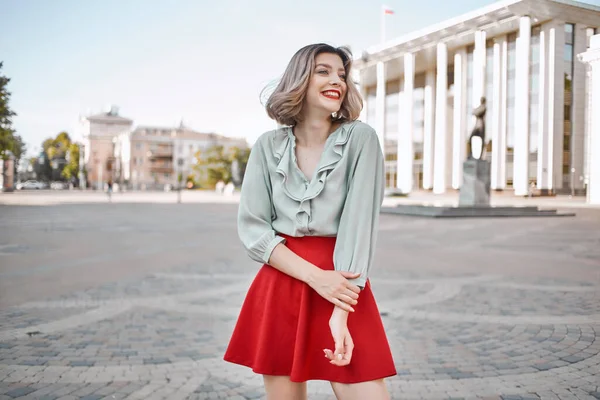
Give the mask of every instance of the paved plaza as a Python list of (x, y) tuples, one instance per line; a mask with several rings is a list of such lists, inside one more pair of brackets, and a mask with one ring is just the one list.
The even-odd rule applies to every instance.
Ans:
[[(116, 194), (110, 204), (102, 194), (47, 193), (0, 194), (0, 251), (0, 400), (17, 399), (152, 399), (263, 399), (262, 379), (246, 368), (222, 362), (222, 356), (246, 290), (259, 266), (247, 257), (236, 235), (236, 200), (207, 195), (196, 201), (177, 204), (175, 194)], [(372, 283), (395, 359), (398, 375), (386, 381), (394, 399), (600, 399), (600, 210), (575, 202), (555, 203), (577, 213), (576, 217), (542, 218), (452, 219), (444, 220), (388, 215), (381, 216), (379, 241)], [(316, 381), (309, 383), (309, 399), (335, 399), (328, 383)]]

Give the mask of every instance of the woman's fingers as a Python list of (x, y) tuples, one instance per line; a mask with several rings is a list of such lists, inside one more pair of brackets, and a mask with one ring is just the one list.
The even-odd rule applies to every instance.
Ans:
[(324, 349), (325, 357), (329, 360), (330, 364), (332, 364), (338, 366), (344, 366), (349, 364), (349, 360), (348, 360), (342, 355), (336, 356), (332, 351), (328, 349)]
[(349, 365), (351, 361), (354, 344), (349, 334), (342, 339), (336, 342), (335, 352), (333, 352), (329, 349), (323, 349), (326, 358), (330, 361), (331, 364), (338, 366), (344, 366)]
[(335, 346), (334, 359), (338, 361), (342, 360), (344, 356), (344, 337), (340, 337), (335, 339)]
[[(339, 272), (344, 278), (349, 279), (354, 279), (359, 277), (361, 273), (352, 273), (344, 271)], [(358, 294), (361, 292), (360, 288), (356, 285), (349, 282), (346, 282), (346, 287), (352, 291)]]
[(349, 290), (346, 290), (341, 293), (340, 292), (340, 296), (344, 296), (350, 300), (348, 301), (353, 301), (355, 305), (359, 297), (359, 295)]
[(346, 285), (347, 288), (353, 292), (357, 294), (359, 294), (361, 291), (361, 289), (356, 285), (349, 282)]
[(333, 298), (329, 301), (331, 302), (335, 305), (344, 310), (350, 312), (354, 312), (355, 310), (348, 304), (336, 298)]
[(349, 364), (351, 360), (353, 351), (354, 345), (353, 341), (350, 335), (347, 335), (345, 339), (344, 348), (345, 353), (344, 356), (344, 360)]

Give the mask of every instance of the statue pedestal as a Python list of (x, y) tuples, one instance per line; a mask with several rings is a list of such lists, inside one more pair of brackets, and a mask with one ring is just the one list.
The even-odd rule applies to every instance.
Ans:
[(490, 207), (490, 197), (491, 177), (490, 173), (491, 165), (489, 161), (484, 160), (470, 159), (463, 162), (463, 182), (460, 188), (459, 203), (459, 207)]

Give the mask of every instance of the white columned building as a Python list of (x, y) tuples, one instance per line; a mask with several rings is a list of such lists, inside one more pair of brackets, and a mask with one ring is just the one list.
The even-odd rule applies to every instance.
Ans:
[(413, 126), (414, 122), (413, 118), (414, 86), (414, 54), (410, 53), (406, 53), (403, 58), (404, 68), (404, 91), (402, 101), (398, 102), (399, 108), (398, 112), (399, 118), (398, 124), (399, 130), (397, 149), (397, 187), (401, 193), (409, 193), (413, 185), (413, 160), (414, 156), (413, 141)]
[(422, 157), (423, 161), (423, 188), (428, 189), (433, 189), (433, 172), (434, 146), (435, 98), (435, 73), (432, 69), (425, 73), (424, 102), (424, 126), (423, 149), (423, 153)]
[(447, 133), (447, 90), (448, 58), (447, 46), (443, 43), (437, 43), (437, 60), (435, 118), (434, 160), (434, 173), (433, 192), (439, 194), (446, 192), (446, 173), (447, 169), (446, 156), (446, 149), (449, 144), (446, 140)]
[(384, 139), (385, 133), (385, 111), (386, 89), (385, 67), (385, 63), (381, 61), (376, 64), (376, 77), (377, 81), (376, 88), (376, 124), (375, 128), (377, 132), (379, 139), (380, 144), (385, 152), (385, 143)]
[(500, 36), (494, 41), (493, 48), (493, 82), (492, 105), (490, 110), (492, 113), (492, 125), (488, 127), (492, 143), (498, 145), (492, 147), (491, 182), (491, 190), (502, 190), (505, 186), (505, 167), (506, 163), (502, 162), (506, 157), (506, 126), (504, 122), (506, 118), (505, 113), (502, 112), (506, 105), (506, 58), (505, 54), (506, 50), (506, 36)]
[(513, 183), (515, 195), (526, 196), (529, 191), (529, 157), (530, 125), (530, 98), (529, 94), (530, 90), (530, 64), (531, 20), (529, 16), (524, 16), (519, 18), (519, 31), (516, 43), (515, 93), (515, 119), (514, 123), (515, 129), (514, 159), (513, 170)]
[(465, 47), (454, 54), (454, 73), (453, 102), (453, 118), (452, 165), (452, 189), (459, 189), (462, 182), (462, 162), (465, 158), (466, 153), (465, 148), (467, 123), (466, 108), (466, 96), (467, 70), (466, 66), (467, 58), (467, 52)]
[(480, 105), (481, 98), (486, 97), (486, 131), (485, 156), (491, 163), (491, 189), (511, 191), (518, 196), (533, 194), (548, 195), (564, 193), (583, 194), (590, 191), (593, 182), (594, 160), (600, 159), (594, 140), (589, 116), (594, 116), (590, 76), (585, 65), (577, 60), (577, 55), (583, 53), (600, 24), (600, 7), (575, 1), (551, 0), (503, 0), (474, 11), (369, 48), (353, 63), (360, 77), (361, 90), (365, 100), (370, 92), (376, 107), (366, 107), (361, 118), (372, 123), (377, 132), (386, 155), (386, 181), (389, 188), (404, 193), (419, 190), (432, 190), (436, 195), (459, 189), (462, 183), (462, 165), (467, 156), (468, 140), (474, 124), (473, 109)]
[(591, 38), (590, 48), (585, 52), (578, 55), (579, 60), (589, 65), (591, 81), (589, 87), (589, 92), (590, 96), (588, 104), (589, 110), (588, 114), (590, 119), (588, 127), (589, 131), (589, 138), (587, 142), (589, 149), (589, 172), (587, 196), (588, 202), (592, 204), (600, 204), (600, 33)]

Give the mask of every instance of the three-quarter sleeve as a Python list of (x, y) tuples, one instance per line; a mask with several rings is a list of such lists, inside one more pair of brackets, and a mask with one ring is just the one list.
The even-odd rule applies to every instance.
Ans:
[(349, 281), (364, 288), (374, 256), (377, 237), (379, 215), (384, 194), (384, 161), (377, 134), (372, 130), (363, 133), (366, 137), (360, 148), (355, 166), (348, 176), (349, 184), (346, 200), (341, 215), (334, 253), (334, 264), (336, 270), (360, 273), (360, 277)]
[(252, 149), (248, 161), (242, 185), (240, 203), (238, 213), (238, 235), (251, 259), (261, 263), (268, 263), (272, 252), (277, 244), (286, 241), (283, 237), (277, 235), (272, 226), (272, 193), (266, 157), (263, 145), (259, 139)]

